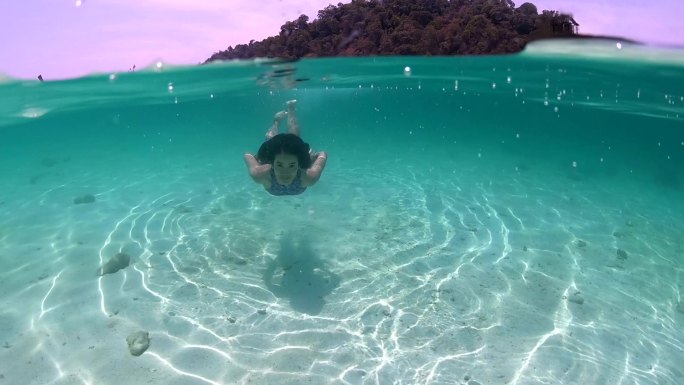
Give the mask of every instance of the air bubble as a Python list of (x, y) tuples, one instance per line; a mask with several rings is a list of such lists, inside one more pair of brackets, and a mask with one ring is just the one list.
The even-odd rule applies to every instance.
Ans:
[(411, 68), (408, 66), (407, 65), (404, 69), (404, 75), (406, 76), (410, 76), (411, 74)]

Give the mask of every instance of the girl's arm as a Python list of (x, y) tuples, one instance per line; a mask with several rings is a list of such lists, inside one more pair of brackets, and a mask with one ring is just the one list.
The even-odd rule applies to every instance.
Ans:
[(269, 164), (260, 164), (253, 155), (249, 153), (245, 153), (244, 158), (245, 163), (248, 169), (248, 171), (251, 177), (256, 183), (263, 184), (267, 183), (270, 179), (269, 178), (269, 172), (272, 166)]
[(311, 167), (307, 169), (305, 176), (307, 186), (310, 186), (316, 183), (319, 179), (325, 167), (327, 159), (327, 152), (321, 151)]

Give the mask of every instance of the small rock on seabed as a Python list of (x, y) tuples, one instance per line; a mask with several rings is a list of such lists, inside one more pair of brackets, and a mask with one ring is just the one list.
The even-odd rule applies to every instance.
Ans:
[(575, 246), (580, 247), (578, 248), (583, 248), (587, 246), (587, 243), (584, 241), (580, 239), (577, 239), (575, 242)]
[(133, 356), (139, 356), (147, 350), (150, 344), (149, 332), (145, 331), (139, 331), (129, 335), (126, 339), (128, 345), (129, 351)]
[(90, 194), (85, 194), (85, 195), (74, 198), (74, 204), (81, 204), (94, 203), (96, 199), (94, 195)]
[(466, 385), (481, 385), (478, 381), (472, 380), (470, 376), (468, 375), (467, 374), (464, 378), (465, 381), (467, 381)]
[(584, 300), (584, 298), (582, 297), (580, 292), (578, 291), (569, 296), (567, 299), (569, 301), (580, 305), (583, 304)]
[(616, 252), (618, 260), (626, 260), (628, 257), (627, 253), (623, 250), (618, 248)]

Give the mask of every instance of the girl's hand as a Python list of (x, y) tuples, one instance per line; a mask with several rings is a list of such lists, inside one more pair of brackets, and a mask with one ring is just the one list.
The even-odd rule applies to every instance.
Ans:
[(266, 174), (268, 174), (272, 167), (272, 165), (270, 164), (262, 164), (264, 165), (253, 166), (255, 167), (250, 167), (249, 171), (250, 175), (254, 180), (263, 178)]
[(253, 180), (257, 182), (261, 182), (267, 178), (272, 166), (269, 164), (260, 164), (252, 154), (247, 153), (243, 156), (248, 169), (249, 173)]
[(316, 183), (319, 179), (325, 167), (327, 159), (327, 153), (324, 151), (320, 151), (318, 155), (313, 164), (306, 172), (306, 185), (310, 186)]

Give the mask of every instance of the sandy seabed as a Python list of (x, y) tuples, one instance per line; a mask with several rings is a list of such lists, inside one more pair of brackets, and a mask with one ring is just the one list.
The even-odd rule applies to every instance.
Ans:
[[(453, 178), (435, 178), (437, 172), (368, 173), (330, 168), (321, 183), (298, 197), (274, 198), (251, 183), (241, 169), (225, 176), (212, 168), (131, 169), (98, 174), (77, 171), (80, 165), (65, 160), (32, 174), (22, 170), (11, 176), (0, 206), (0, 345), (0, 382), (12, 384), (481, 384), (674, 384), (684, 376), (680, 363), (684, 353), (681, 206), (674, 193), (642, 189), (635, 195), (633, 183), (545, 174), (537, 170), (498, 171), (459, 167)], [(136, 331), (149, 331), (150, 347), (138, 357), (131, 355), (125, 338)], [(130, 265), (111, 274), (97, 275), (99, 267), (119, 252), (130, 256)], [(92, 195), (93, 201), (74, 201)]]

